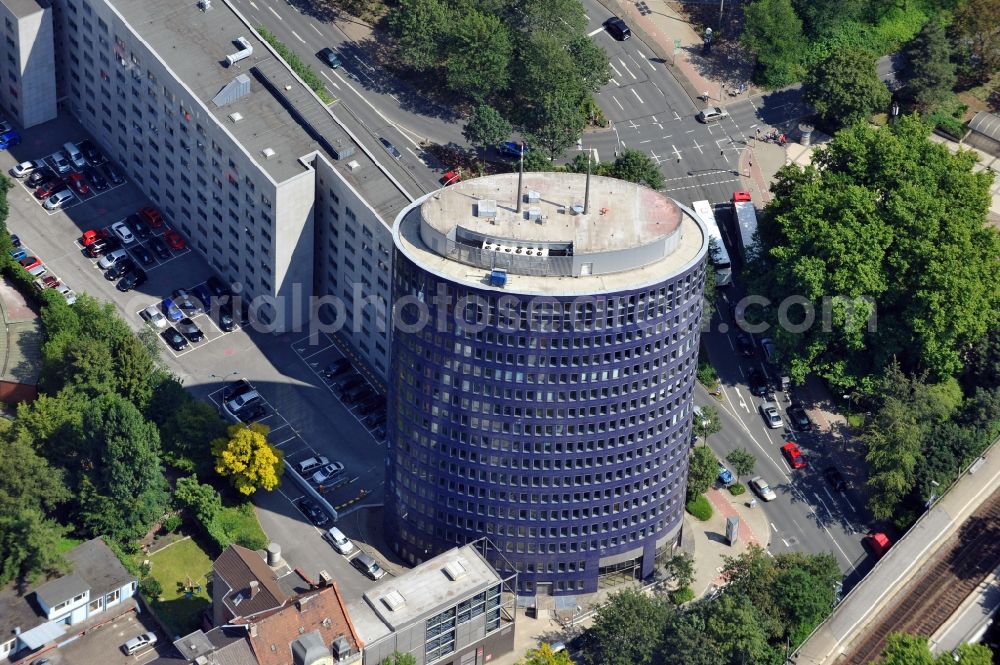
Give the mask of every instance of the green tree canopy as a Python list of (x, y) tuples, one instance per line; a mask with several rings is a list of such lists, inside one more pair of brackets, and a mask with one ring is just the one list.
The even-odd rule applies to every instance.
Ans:
[(20, 509), (13, 513), (0, 514), (0, 585), (4, 585), (13, 580), (18, 580), (24, 589), (37, 575), (64, 572), (66, 568), (66, 561), (60, 553), (59, 542), (68, 530), (54, 521), (46, 518), (42, 512), (35, 508), (30, 507)]
[(427, 71), (437, 67), (441, 53), (441, 46), (448, 29), (451, 16), (445, 4), (439, 0), (400, 0), (396, 11), (390, 13), (388, 17), (388, 27), (397, 40), (399, 57), (404, 64), (418, 71)]
[(506, 89), (510, 74), (509, 70), (513, 49), (509, 30), (499, 17), (484, 14), (471, 9), (454, 22), (450, 36), (451, 52), (445, 69), (447, 85), (453, 91), (467, 96), (479, 104), (494, 95), (496, 90)]
[(791, 84), (799, 79), (802, 73), (801, 57), (805, 50), (802, 22), (796, 14), (790, 0), (755, 0), (745, 7), (745, 23), (741, 41), (756, 56), (755, 81), (767, 87), (776, 88)]
[(550, 158), (555, 159), (567, 148), (574, 144), (582, 131), (585, 123), (585, 118), (579, 100), (568, 99), (552, 93), (543, 93), (542, 98), (529, 125), (525, 127), (528, 140), (535, 148), (544, 150)]
[(463, 135), (473, 146), (480, 146), (485, 154), (485, 149), (508, 139), (512, 131), (512, 126), (497, 110), (487, 104), (480, 104), (473, 112), (463, 130)]
[[(998, 325), (1000, 294), (1000, 235), (985, 224), (991, 175), (972, 171), (976, 160), (968, 151), (955, 154), (928, 140), (929, 130), (914, 117), (904, 117), (891, 127), (855, 126), (839, 133), (827, 147), (816, 152), (811, 167), (783, 166), (772, 189), (775, 197), (760, 220), (759, 233), (763, 254), (747, 268), (755, 291), (779, 304), (791, 293), (808, 301), (817, 315), (817, 323), (802, 330), (777, 325), (777, 306), (770, 312), (774, 340), (794, 382), (802, 382), (809, 371), (821, 375), (839, 389), (873, 393), (877, 378), (896, 360), (907, 373), (929, 370), (931, 381), (954, 375), (962, 368), (964, 349)], [(792, 324), (803, 320), (794, 307), (787, 314)], [(826, 310), (828, 321), (820, 324)]]
[(889, 90), (878, 74), (876, 68), (876, 55), (868, 51), (850, 48), (838, 48), (808, 74), (803, 84), (803, 99), (814, 107), (819, 116), (832, 127), (842, 127), (866, 120), (874, 113), (880, 110), (887, 110), (891, 97)]
[(939, 20), (930, 20), (906, 48), (905, 52), (909, 63), (911, 74), (904, 90), (921, 112), (933, 111), (952, 95), (957, 81), (956, 69), (952, 59), (952, 46)]
[(611, 595), (606, 603), (599, 608), (591, 630), (596, 648), (591, 661), (605, 665), (646, 665), (651, 663), (660, 646), (663, 626), (672, 614), (671, 606), (659, 598), (652, 598), (634, 589), (625, 589)]
[(275, 489), (280, 483), (280, 479), (284, 469), (283, 453), (268, 442), (266, 438), (270, 428), (257, 422), (249, 425), (239, 424), (231, 426), (228, 430), (228, 435), (215, 440), (212, 445), (212, 450), (216, 460), (216, 472), (225, 477), (229, 477), (237, 490), (244, 495), (250, 495), (260, 489), (268, 491)]
[(177, 479), (173, 498), (176, 504), (180, 507), (189, 509), (202, 524), (209, 525), (222, 509), (221, 498), (218, 492), (211, 485), (199, 483), (197, 476), (190, 476)]
[(746, 449), (741, 447), (730, 452), (726, 459), (732, 466), (738, 477), (748, 476), (752, 474), (757, 459)]
[(619, 179), (642, 184), (653, 189), (661, 189), (664, 185), (664, 177), (657, 164), (647, 154), (632, 148), (625, 148), (610, 166), (607, 175)]
[(688, 474), (687, 494), (689, 498), (705, 493), (714, 483), (719, 473), (719, 462), (713, 451), (706, 445), (694, 446), (690, 454)]
[(967, 71), (978, 81), (983, 82), (988, 80), (1000, 70), (1000, 0), (963, 0), (956, 11), (952, 28), (959, 45), (959, 50), (964, 56)]
[(416, 665), (416, 659), (412, 654), (408, 653), (394, 652), (392, 655), (382, 660), (381, 665)]

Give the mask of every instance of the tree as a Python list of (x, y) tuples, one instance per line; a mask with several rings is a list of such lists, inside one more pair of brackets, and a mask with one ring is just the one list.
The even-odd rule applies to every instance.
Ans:
[(397, 651), (390, 656), (382, 660), (380, 665), (416, 665), (416, 659), (411, 653), (402, 653)]
[[(957, 649), (957, 654), (958, 662), (964, 665), (992, 665), (994, 661), (992, 649), (984, 644), (965, 643), (960, 645)], [(938, 656), (938, 665), (952, 665), (955, 661), (951, 654), (944, 653)]]
[(59, 544), (68, 529), (45, 517), (41, 511), (35, 508), (23, 508), (16, 513), (0, 515), (0, 585), (4, 585), (13, 580), (19, 580), (24, 588), (37, 575), (64, 572), (66, 568), (66, 561), (60, 553)]
[(695, 412), (693, 425), (699, 436), (703, 438), (707, 445), (707, 438), (712, 435), (721, 431), (721, 421), (717, 409), (711, 406), (700, 406), (700, 414)]
[(673, 554), (666, 562), (664, 566), (666, 573), (673, 581), (678, 588), (683, 588), (691, 585), (694, 579), (694, 564), (693, 557), (687, 553)]
[(664, 600), (650, 597), (634, 589), (625, 589), (611, 595), (606, 603), (598, 609), (591, 632), (595, 646), (592, 662), (597, 662), (603, 665), (644, 665), (653, 662), (654, 654), (659, 653), (663, 626), (673, 612)]
[(911, 75), (906, 84), (905, 91), (921, 112), (933, 111), (953, 94), (957, 79), (955, 66), (951, 59), (952, 55), (951, 44), (939, 20), (931, 20), (926, 24), (908, 46), (905, 52), (910, 66)]
[(439, 0), (400, 0), (399, 5), (388, 17), (389, 28), (396, 39), (400, 60), (407, 66), (417, 71), (427, 71), (439, 66), (442, 51), (441, 44), (452, 16), (445, 5)]
[(710, 640), (718, 646), (723, 656), (719, 662), (728, 663), (782, 663), (781, 657), (775, 658), (777, 650), (768, 644), (768, 634), (761, 622), (762, 616), (747, 596), (725, 593), (716, 598), (707, 609), (705, 631)]
[(882, 655), (882, 665), (934, 665), (935, 660), (929, 649), (927, 636), (919, 636), (902, 633), (896, 633), (888, 636)]
[(755, 0), (745, 8), (745, 22), (741, 40), (744, 46), (756, 55), (755, 80), (762, 85), (773, 88), (785, 86), (798, 80), (802, 73), (801, 54), (806, 51), (801, 20), (796, 15), (790, 0)]
[(840, 132), (826, 147), (814, 153), (814, 165), (804, 168), (783, 166), (771, 188), (775, 196), (759, 223), (760, 255), (749, 263), (746, 272), (755, 292), (779, 304), (791, 293), (805, 298), (823, 323), (795, 330), (778, 325), (776, 311), (769, 314), (776, 344), (794, 382), (802, 382), (809, 372), (819, 374), (840, 390), (874, 394), (878, 377), (895, 361), (908, 373), (928, 372), (932, 381), (957, 374), (964, 367), (964, 355), (972, 343), (1000, 324), (1000, 293), (994, 276), (1000, 273), (1000, 236), (985, 224), (991, 175), (973, 172), (975, 161), (968, 153), (953, 154), (928, 140), (929, 129), (914, 117), (903, 117), (891, 127), (855, 126)]
[(454, 92), (462, 94), (481, 104), (498, 90), (505, 90), (508, 83), (513, 49), (509, 31), (499, 17), (487, 15), (471, 9), (456, 18), (453, 13), (453, 25), (448, 42), (449, 46), (449, 55), (445, 69), (445, 76), (448, 87)]
[(803, 99), (814, 107), (819, 116), (832, 127), (842, 127), (866, 120), (877, 110), (887, 108), (892, 97), (886, 85), (880, 78), (876, 69), (876, 55), (869, 51), (850, 48), (837, 48), (808, 74), (803, 84)]
[(535, 649), (529, 649), (523, 658), (518, 661), (518, 665), (574, 665), (568, 653), (564, 650), (554, 654), (549, 644), (545, 643)]
[(690, 455), (688, 475), (687, 494), (689, 499), (706, 492), (713, 484), (719, 472), (719, 462), (715, 455), (707, 445), (693, 447)]
[(173, 498), (178, 505), (191, 511), (202, 525), (209, 525), (222, 509), (221, 498), (219, 494), (211, 485), (199, 483), (196, 475), (177, 479)]
[(530, 126), (526, 127), (526, 133), (531, 144), (546, 151), (551, 159), (555, 159), (563, 153), (565, 149), (574, 144), (582, 132), (585, 122), (585, 118), (580, 106), (579, 100), (562, 97), (552, 93), (543, 93), (541, 102), (535, 110), (534, 118)]
[(1000, 0), (963, 0), (955, 14), (952, 29), (957, 39), (959, 50), (964, 56), (966, 68), (970, 75), (980, 82), (988, 81), (1000, 68)]
[(523, 0), (516, 5), (520, 8), (517, 25), (524, 32), (530, 34), (541, 33), (555, 36), (564, 42), (568, 42), (585, 31), (587, 23), (582, 4), (577, 0)]
[(732, 466), (738, 477), (747, 476), (752, 475), (756, 459), (749, 451), (741, 447), (730, 452), (726, 459)]
[(216, 439), (226, 435), (227, 425), (210, 405), (204, 402), (192, 399), (189, 395), (185, 395), (186, 399), (166, 417), (160, 428), (164, 457), (168, 464), (176, 468), (205, 475), (211, 472), (214, 463), (211, 453), (211, 443)]
[[(581, 34), (568, 43), (568, 50), (576, 69), (577, 73), (585, 88), (594, 94), (611, 79), (611, 70), (607, 54), (596, 42), (585, 35)], [(580, 3), (573, 1), (577, 6), (582, 7)]]
[(792, 0), (796, 15), (801, 18), (805, 33), (811, 38), (821, 38), (831, 36), (840, 31), (844, 24), (855, 21), (860, 22), (864, 21), (867, 0)]
[(12, 515), (24, 509), (31, 508), (44, 512), (51, 511), (69, 499), (70, 493), (66, 486), (63, 469), (51, 467), (47, 460), (38, 454), (27, 436), (17, 436), (12, 432), (8, 432), (4, 439), (0, 439), (0, 468), (18, 471), (0, 474), (0, 515)]
[(649, 156), (633, 148), (625, 148), (611, 165), (608, 175), (623, 180), (643, 184), (653, 189), (661, 189), (664, 185), (664, 177), (659, 168)]
[(717, 644), (706, 635), (704, 612), (700, 611), (675, 612), (664, 626), (660, 654), (662, 665), (717, 665), (724, 662), (721, 650)]
[(240, 424), (231, 426), (228, 430), (228, 438), (222, 437), (212, 442), (212, 448), (216, 461), (216, 472), (225, 477), (230, 477), (233, 484), (240, 493), (250, 495), (260, 489), (268, 491), (275, 489), (280, 483), (280, 479), (283, 468), (283, 453), (267, 441), (266, 437), (270, 430), (267, 426), (257, 423), (248, 425)]
[[(523, 167), (526, 172), (545, 172), (553, 170), (553, 165), (551, 160), (541, 150), (530, 150), (523, 156)], [(515, 171), (520, 168), (520, 164), (514, 164)]]
[(505, 140), (511, 135), (512, 129), (511, 124), (492, 107), (481, 103), (473, 112), (463, 130), (463, 135), (472, 145), (481, 147), (483, 152), (483, 158), (485, 162), (485, 153), (488, 146), (495, 145)]

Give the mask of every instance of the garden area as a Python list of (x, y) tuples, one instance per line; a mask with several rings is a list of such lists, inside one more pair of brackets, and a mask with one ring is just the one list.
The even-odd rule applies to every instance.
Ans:
[[(150, 564), (148, 577), (142, 582), (146, 591), (159, 593), (150, 603), (161, 620), (169, 626), (175, 636), (183, 636), (199, 627), (202, 612), (211, 605), (211, 597), (208, 587), (209, 579), (212, 568), (212, 558), (195, 538), (185, 537), (172, 543), (147, 557)], [(147, 598), (154, 594), (148, 593)]]

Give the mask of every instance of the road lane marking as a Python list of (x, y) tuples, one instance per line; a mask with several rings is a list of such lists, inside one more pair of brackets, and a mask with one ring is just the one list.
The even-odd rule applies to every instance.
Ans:
[(678, 112), (674, 111), (674, 116), (677, 121), (681, 121), (683, 119), (676, 113)]
[(694, 141), (694, 147), (699, 150), (700, 154), (704, 154), (704, 151), (702, 150), (702, 146), (697, 143), (697, 141)]
[(678, 161), (682, 160), (681, 159), (681, 154), (674, 144), (672, 144), (671, 147)]
[(626, 64), (620, 57), (619, 59), (620, 63), (628, 74), (635, 80), (637, 80), (637, 76), (631, 72), (631, 71)]
[(612, 98), (622, 111), (623, 110), (624, 110), (623, 106), (617, 98), (616, 96), (612, 95)]
[(655, 115), (652, 115), (650, 116), (654, 124), (659, 124), (659, 122), (656, 117)]
[(621, 73), (614, 65), (614, 64), (609, 61), (609, 65), (615, 73), (617, 77), (621, 78)]
[(259, 10), (259, 7), (251, 0), (249, 0), (249, 5), (255, 9), (255, 10)]
[(651, 70), (656, 71), (655, 65), (651, 61), (641, 50), (636, 50), (642, 60), (649, 66)]
[(323, 36), (324, 36), (322, 32), (311, 23), (310, 22), (310, 27), (318, 34), (322, 37)]
[(304, 44), (308, 43), (303, 39), (293, 30), (291, 32), (298, 40)]
[(775, 526), (773, 522), (770, 522), (770, 525), (772, 529), (776, 534), (778, 531), (777, 527)]
[(280, 20), (284, 20), (274, 9), (269, 6), (267, 6), (267, 7), (272, 14)]
[(640, 103), (640, 104), (644, 104), (643, 100), (642, 99), (638, 94), (634, 88), (630, 89)]
[(323, 76), (329, 80), (331, 84), (339, 90), (340, 90), (340, 86), (327, 75), (325, 71), (320, 70), (320, 72)]
[(653, 140), (649, 139), (648, 139), (646, 140), (640, 141), (639, 144), (644, 144), (649, 143)]
[(656, 153), (651, 150), (650, 153), (652, 157), (655, 161), (658, 166), (660, 164), (662, 160)]
[(591, 37), (603, 31), (604, 29), (605, 28), (601, 27), (594, 30), (587, 34), (588, 37)]

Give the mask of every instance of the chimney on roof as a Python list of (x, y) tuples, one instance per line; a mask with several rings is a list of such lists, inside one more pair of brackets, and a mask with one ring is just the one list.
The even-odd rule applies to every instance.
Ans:
[(319, 586), (324, 587), (332, 585), (332, 578), (330, 574), (325, 570), (321, 570), (319, 573)]
[(520, 214), (522, 207), (522, 188), (524, 168), (524, 144), (522, 141), (520, 148), (520, 163), (518, 177), (516, 213)]
[(316, 596), (314, 595), (308, 595), (310, 596), (305, 596), (297, 600), (296, 603), (297, 608), (301, 613), (307, 610), (311, 600)]
[(591, 180), (591, 166), (592, 150), (588, 148), (587, 174), (586, 178), (585, 195), (583, 214), (587, 214), (589, 206), (590, 178)]
[(256, 638), (258, 634), (257, 623), (249, 623), (249, 636), (252, 638)]
[(256, 579), (249, 582), (249, 586), (250, 598), (253, 599), (259, 592), (259, 583)]

